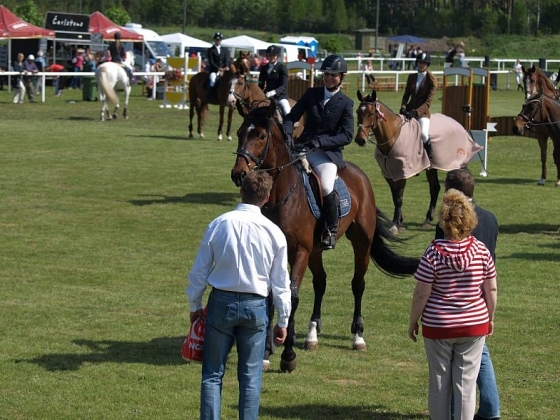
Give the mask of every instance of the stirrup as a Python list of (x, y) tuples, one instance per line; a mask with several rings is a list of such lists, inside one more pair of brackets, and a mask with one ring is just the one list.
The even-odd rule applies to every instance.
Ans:
[(322, 232), (320, 247), (325, 250), (334, 249), (336, 244), (337, 237), (337, 233), (336, 231), (332, 231), (327, 228)]

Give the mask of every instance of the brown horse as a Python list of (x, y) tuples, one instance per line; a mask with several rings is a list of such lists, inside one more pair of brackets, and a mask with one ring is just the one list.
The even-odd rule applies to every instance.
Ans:
[(390, 230), (394, 233), (405, 230), (402, 210), (403, 198), (406, 180), (425, 169), (430, 191), (430, 203), (422, 228), (431, 228), (439, 193), (441, 188), (437, 173), (438, 169), (447, 171), (465, 166), (481, 148), (458, 122), (442, 114), (431, 114), (430, 137), (432, 142), (434, 155), (433, 162), (429, 161), (422, 145), (419, 123), (415, 119), (409, 120), (392, 112), (387, 106), (377, 100), (376, 91), (363, 97), (359, 90), (356, 95), (360, 101), (357, 111), (358, 130), (354, 141), (359, 145), (364, 147), (372, 135), (375, 136), (376, 143), (375, 157), (390, 188), (394, 205), (393, 225)]
[[(256, 81), (252, 79), (249, 73), (244, 74), (238, 71), (231, 80), (230, 90), (228, 100), (231, 106), (236, 106), (240, 115), (244, 118), (252, 108), (263, 106), (267, 106), (271, 103), (269, 98), (268, 100)], [(304, 127), (304, 117), (302, 117), (294, 127), (293, 137), (297, 139), (303, 131)], [(282, 120), (279, 109), (277, 106), (277, 119)], [(290, 106), (293, 107), (297, 101), (289, 99)]]
[[(241, 51), (239, 57), (221, 77), (217, 80), (218, 88), (218, 92), (217, 99), (210, 104), (219, 105), (218, 141), (223, 140), (222, 129), (224, 121), (224, 109), (228, 106), (228, 116), (227, 129), (226, 133), (228, 141), (232, 141), (231, 130), (234, 107), (229, 104), (228, 99), (231, 78), (241, 69), (248, 68), (249, 62), (247, 55)], [(189, 82), (189, 91), (190, 109), (189, 138), (193, 138), (193, 122), (194, 113), (196, 110), (198, 120), (197, 131), (200, 137), (205, 137), (202, 130), (206, 113), (208, 106), (206, 102), (209, 78), (209, 72), (199, 72), (192, 77)]]
[[(560, 105), (555, 99), (548, 96), (541, 92), (529, 97), (524, 103), (520, 112), (514, 122), (513, 133), (522, 135), (525, 129), (529, 129), (535, 127), (547, 130), (549, 136), (553, 139), (554, 147), (553, 157), (556, 165), (560, 168), (560, 147), (556, 147), (560, 144)], [(560, 173), (559, 177), (555, 184), (556, 187), (560, 187)]]
[[(274, 102), (267, 106), (254, 108), (247, 115), (237, 133), (238, 141), (237, 158), (231, 173), (232, 180), (239, 186), (248, 171), (262, 170), (270, 173), (274, 182), (269, 201), (262, 210), (265, 215), (280, 227), (286, 236), (288, 245), (288, 259), (291, 269), (292, 310), (288, 326), (288, 336), (281, 358), (281, 370), (290, 371), (296, 368), (295, 337), (295, 315), (299, 301), (299, 290), (307, 266), (312, 272), (315, 297), (309, 332), (306, 341), (306, 348), (312, 350), (317, 347), (316, 333), (321, 329), (321, 306), (326, 287), (327, 276), (323, 266), (322, 251), (319, 247), (321, 232), (324, 226), (323, 221), (315, 218), (309, 206), (302, 172), (296, 160), (292, 160), (291, 152), (286, 144), (280, 125), (275, 117), (276, 106)], [(382, 222), (386, 220), (376, 206), (374, 195), (369, 179), (360, 169), (348, 162), (346, 168), (339, 170), (339, 176), (348, 188), (351, 204), (348, 214), (340, 218), (338, 236), (345, 234), (352, 244), (354, 252), (354, 274), (351, 285), (354, 296), (354, 311), (351, 329), (354, 349), (364, 350), (366, 346), (363, 338), (362, 301), (365, 285), (364, 278), (371, 258), (382, 271), (398, 277), (414, 274), (419, 263), (419, 259), (399, 256), (390, 247), (391, 242), (398, 241), (386, 228)], [(272, 350), (268, 339), (265, 360), (269, 358)]]
[[(534, 66), (527, 69), (522, 65), (525, 94), (527, 98), (540, 92), (548, 96), (553, 97), (557, 100), (559, 99), (559, 91), (557, 91), (551, 81), (542, 70)], [(541, 177), (537, 184), (540, 185), (545, 185), (547, 177), (547, 151), (549, 131), (545, 126), (535, 126), (524, 131), (524, 135), (537, 139), (540, 148), (541, 166)], [(560, 140), (552, 138), (554, 151), (560, 148)], [(555, 158), (555, 162), (557, 169), (557, 181), (560, 180), (560, 162)]]

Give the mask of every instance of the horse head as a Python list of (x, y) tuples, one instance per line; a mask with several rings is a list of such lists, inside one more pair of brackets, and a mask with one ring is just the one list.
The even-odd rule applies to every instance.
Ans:
[(238, 186), (240, 186), (244, 177), (249, 171), (260, 170), (273, 170), (283, 163), (282, 158), (289, 160), (289, 154), (288, 149), (284, 140), (283, 133), (278, 123), (275, 118), (276, 109), (276, 105), (273, 100), (268, 106), (257, 107), (253, 109), (245, 116), (242, 124), (237, 132), (238, 142), (238, 147), (235, 153), (237, 156), (236, 162), (231, 172), (231, 179)]
[(131, 51), (126, 51), (126, 57), (124, 61), (124, 63), (131, 67), (132, 68), (134, 68), (135, 62), (135, 57), (133, 52)]
[(234, 63), (232, 63), (231, 68), (232, 73), (239, 76), (243, 76), (249, 74), (250, 68), (250, 55), (248, 52), (240, 51), (238, 57)]
[(356, 143), (361, 146), (365, 146), (369, 138), (373, 135), (373, 131), (377, 126), (379, 117), (383, 115), (380, 111), (375, 89), (371, 94), (363, 95), (359, 89), (357, 92), (357, 97), (360, 103), (356, 110), (357, 116), (358, 129), (355, 138)]
[(552, 82), (542, 70), (538, 68), (533, 65), (531, 68), (525, 69), (522, 65), (522, 70), (524, 75), (523, 82), (525, 93), (527, 99), (532, 96), (540, 92), (548, 96), (555, 97), (556, 95), (556, 90)]
[(543, 108), (543, 101), (546, 96), (543, 95), (542, 92), (538, 92), (538, 93), (529, 97), (524, 103), (521, 110), (517, 116), (514, 120), (513, 133), (517, 135), (523, 135), (524, 129), (529, 129), (536, 123), (535, 119), (540, 112)]

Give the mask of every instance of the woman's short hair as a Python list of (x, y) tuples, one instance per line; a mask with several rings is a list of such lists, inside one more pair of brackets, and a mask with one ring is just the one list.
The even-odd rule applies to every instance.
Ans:
[(272, 177), (266, 171), (251, 171), (244, 177), (241, 188), (242, 203), (258, 205), (262, 204), (270, 193), (273, 183)]
[(478, 223), (478, 220), (472, 203), (466, 195), (459, 191), (452, 188), (445, 192), (439, 216), (439, 224), (444, 232), (446, 238), (452, 240), (461, 240), (471, 235), (472, 231)]

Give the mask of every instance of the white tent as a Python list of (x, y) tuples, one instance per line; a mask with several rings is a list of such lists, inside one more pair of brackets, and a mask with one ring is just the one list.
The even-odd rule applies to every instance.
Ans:
[(245, 51), (249, 51), (254, 54), (260, 50), (265, 50), (272, 44), (244, 35), (233, 37), (234, 38), (223, 39), (221, 45), (228, 48), (231, 50), (235, 49)]
[(210, 48), (212, 44), (202, 40), (178, 32), (173, 34), (162, 35), (161, 37), (171, 50), (173, 52), (175, 52), (175, 48), (179, 46), (179, 51), (181, 52), (181, 56), (184, 55), (185, 50), (191, 48)]

